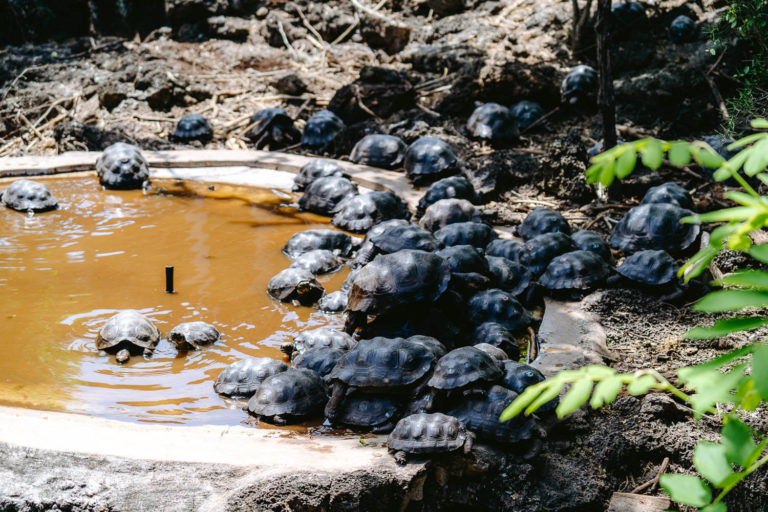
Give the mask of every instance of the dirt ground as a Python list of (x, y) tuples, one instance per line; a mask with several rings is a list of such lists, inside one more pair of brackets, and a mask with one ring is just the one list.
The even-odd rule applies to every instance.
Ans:
[[(722, 187), (709, 182), (705, 171), (695, 167), (636, 173), (624, 186), (622, 204), (600, 202), (583, 180), (588, 148), (600, 139), (600, 119), (592, 110), (575, 111), (561, 104), (559, 83), (574, 64), (593, 61), (593, 47), (575, 59), (569, 47), (571, 2), (566, 0), (468, 1), (473, 9), (440, 17), (430, 7), (452, 2), (390, 0), (379, 3), (298, 1), (256, 4), (247, 16), (192, 16), (129, 38), (97, 36), (0, 48), (0, 156), (52, 155), (69, 150), (100, 150), (117, 141), (129, 141), (147, 149), (203, 148), (202, 144), (181, 145), (168, 141), (177, 120), (187, 113), (204, 114), (214, 127), (214, 139), (204, 147), (242, 149), (254, 146), (245, 136), (250, 116), (263, 107), (284, 107), (301, 128), (310, 114), (330, 106), (348, 125), (327, 153), (343, 160), (362, 135), (379, 132), (398, 135), (408, 144), (423, 135), (441, 136), (455, 146), (466, 164), (466, 173), (486, 200), (487, 218), (497, 224), (516, 225), (532, 209), (543, 205), (561, 210), (574, 228), (588, 228), (607, 234), (620, 217), (651, 186), (673, 178), (691, 191), (701, 211), (723, 207)], [(695, 423), (689, 410), (663, 395), (652, 394), (643, 398), (623, 397), (601, 412), (580, 412), (553, 428), (539, 466), (501, 460), (497, 472), (472, 496), (446, 496), (450, 488), (424, 489), (426, 496), (479, 510), (603, 510), (613, 491), (628, 491), (656, 476), (664, 457), (670, 458), (670, 471), (690, 472), (692, 450), (698, 436), (715, 438), (717, 431), (710, 422)], [(721, 6), (717, 0), (648, 2), (649, 25), (632, 29), (614, 48), (619, 135), (626, 140), (645, 136), (693, 138), (719, 132), (721, 115), (716, 94), (727, 95), (737, 86), (725, 77), (739, 62), (737, 45), (722, 58), (709, 54), (704, 29), (696, 42), (674, 46), (665, 36), (670, 20), (684, 12), (705, 25), (712, 22)], [(589, 308), (600, 315), (619, 371), (653, 367), (671, 379), (679, 366), (698, 363), (757, 336), (694, 342), (681, 339), (687, 328), (713, 319), (629, 290), (610, 290), (590, 299)], [(508, 147), (490, 147), (467, 138), (462, 127), (477, 102), (495, 101), (508, 105), (524, 99), (539, 101), (548, 115), (544, 122), (521, 134), (520, 140)], [(733, 492), (728, 502), (730, 511), (767, 510), (768, 474), (762, 470)], [(765, 411), (759, 411), (749, 420), (764, 432), (768, 431)], [(732, 257), (717, 261), (725, 273), (735, 268)], [(300, 146), (268, 149), (305, 153)]]

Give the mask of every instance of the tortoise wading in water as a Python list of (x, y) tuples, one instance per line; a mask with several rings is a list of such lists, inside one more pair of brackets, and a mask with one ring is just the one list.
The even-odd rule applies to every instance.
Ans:
[(58, 205), (57, 199), (55, 198), (44, 184), (30, 180), (23, 179), (12, 182), (2, 194), (2, 202), (8, 208), (22, 212), (42, 212), (57, 209)]
[(134, 310), (124, 310), (109, 318), (98, 334), (96, 341), (97, 348), (111, 354), (119, 354), (118, 362), (127, 362), (131, 355), (143, 354), (147, 357), (151, 355), (160, 339), (161, 333), (149, 318)]
[(214, 385), (214, 389), (217, 393), (231, 398), (240, 399), (250, 398), (265, 379), (278, 373), (286, 371), (290, 368), (285, 362), (263, 356), (262, 358), (249, 358), (234, 362), (226, 367), (219, 375)]
[(322, 410), (327, 400), (325, 386), (321, 377), (313, 370), (292, 368), (282, 372), (278, 373), (265, 379), (248, 402), (247, 407), (248, 412), (261, 420), (278, 425), (284, 425), (296, 423), (319, 414)]
[(178, 350), (199, 350), (201, 346), (211, 345), (220, 339), (220, 333), (213, 325), (200, 321), (186, 322), (178, 325), (172, 329), (168, 335), (168, 339), (175, 344)]
[(107, 189), (141, 189), (149, 179), (149, 170), (147, 162), (137, 147), (126, 143), (118, 142), (106, 148), (96, 162), (96, 169), (100, 184)]

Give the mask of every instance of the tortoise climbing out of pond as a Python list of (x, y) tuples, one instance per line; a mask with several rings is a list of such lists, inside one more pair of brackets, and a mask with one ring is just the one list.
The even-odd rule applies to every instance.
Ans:
[(247, 407), (248, 412), (261, 420), (278, 425), (284, 425), (296, 423), (319, 414), (322, 410), (327, 400), (325, 386), (321, 377), (313, 370), (292, 368), (282, 372), (278, 373), (265, 379), (248, 402)]
[[(530, 101), (524, 100), (514, 104), (510, 110), (513, 117), (514, 117), (518, 127), (523, 130), (530, 128), (533, 124), (538, 122), (545, 114), (544, 110), (538, 103)], [(540, 124), (544, 122), (541, 120)]]
[(319, 300), (324, 293), (324, 288), (316, 279), (314, 275), (308, 271), (300, 268), (289, 268), (280, 272), (271, 279), (268, 284), (268, 294), (272, 297), (283, 302), (295, 302), (305, 306), (310, 306)]
[(635, 253), (627, 257), (616, 269), (618, 275), (610, 277), (609, 283), (616, 286), (624, 285), (633, 288), (637, 288), (646, 293), (659, 296), (666, 301), (673, 301), (681, 296), (683, 292), (678, 276), (679, 266), (675, 260), (666, 252), (661, 250), (644, 250)]
[(577, 250), (557, 256), (550, 262), (539, 279), (541, 286), (551, 294), (563, 298), (575, 299), (603, 285), (611, 272), (611, 267), (596, 253), (589, 251)]
[(328, 249), (317, 249), (303, 253), (292, 260), (290, 268), (296, 268), (303, 269), (308, 271), (316, 276), (325, 274), (337, 271), (343, 264), (342, 259)]
[(106, 148), (96, 161), (96, 169), (100, 184), (107, 189), (127, 190), (132, 189), (141, 189), (149, 179), (149, 170), (147, 162), (137, 147), (126, 143), (118, 142)]
[(426, 414), (422, 413), (408, 416), (400, 420), (388, 437), (387, 443), (389, 451), (393, 453), (394, 457), (398, 464), (405, 464), (407, 460), (407, 455), (419, 455), (454, 452), (462, 449), (465, 454), (470, 453), (475, 437), (473, 433), (467, 430), (466, 426), (457, 418), (440, 413)]
[(142, 354), (150, 357), (161, 337), (161, 333), (149, 318), (134, 310), (124, 310), (109, 318), (98, 334), (96, 341), (96, 348), (111, 354), (120, 354), (120, 362), (127, 362), (126, 356)]
[(609, 264), (613, 264), (614, 260), (607, 241), (600, 235), (594, 231), (586, 230), (579, 230), (570, 236), (578, 249), (593, 252), (599, 256)]
[(329, 176), (327, 177), (319, 178), (312, 182), (306, 189), (298, 202), (299, 211), (308, 211), (322, 215), (329, 216), (333, 215), (338, 205), (344, 200), (358, 194), (358, 189), (355, 183), (346, 178), (338, 176)]
[(354, 277), (349, 293), (345, 331), (351, 334), (359, 327), (365, 326), (368, 314), (377, 315), (384, 314), (394, 309), (407, 307), (422, 302), (433, 302), (447, 289), (451, 276), (450, 266), (445, 260), (433, 253), (405, 249), (392, 254), (379, 255), (371, 262), (362, 267)]
[(261, 358), (247, 358), (228, 365), (219, 375), (214, 385), (214, 390), (221, 395), (237, 399), (246, 399), (252, 396), (264, 380), (278, 373), (286, 371), (290, 368), (285, 362), (271, 358), (265, 357)]
[(388, 433), (393, 430), (404, 407), (402, 401), (387, 396), (372, 396), (359, 393), (353, 393), (342, 402), (338, 413), (332, 422), (335, 425), (348, 426), (357, 429), (363, 429), (378, 434)]
[(401, 167), (404, 159), (407, 146), (399, 137), (381, 134), (371, 134), (364, 137), (355, 145), (350, 155), (350, 160), (356, 163), (376, 167), (388, 169), (395, 169)]
[(468, 201), (473, 204), (478, 204), (480, 200), (473, 186), (469, 180), (462, 176), (452, 176), (438, 180), (431, 184), (419, 201), (416, 215), (420, 218), (431, 205), (443, 199), (463, 199)]
[(43, 212), (53, 210), (58, 208), (58, 203), (56, 199), (44, 184), (31, 180), (22, 179), (13, 181), (2, 194), (2, 202), (8, 208), (22, 212)]
[(290, 356), (294, 356), (315, 348), (321, 348), (325, 347), (347, 351), (355, 347), (357, 343), (349, 334), (326, 327), (321, 327), (316, 329), (305, 331), (296, 335), (291, 342), (285, 343), (280, 346), (281, 350)]
[(682, 208), (694, 211), (695, 207), (693, 200), (689, 192), (679, 185), (673, 182), (667, 182), (660, 185), (649, 188), (640, 204), (662, 203), (672, 204)]
[(407, 149), (404, 160), (404, 166), (408, 178), (414, 186), (420, 187), (441, 179), (458, 173), (460, 166), (459, 159), (450, 144), (438, 137), (421, 137), (411, 144)]
[(548, 208), (536, 208), (527, 215), (517, 230), (520, 237), (527, 241), (539, 235), (546, 233), (559, 232), (567, 235), (571, 235), (571, 228), (563, 216), (558, 212)]
[(484, 223), (472, 222), (460, 222), (447, 225), (434, 233), (435, 238), (445, 246), (466, 245), (470, 245), (480, 249), (486, 247), (493, 239), (498, 238), (498, 235), (492, 227)]
[(482, 210), (467, 200), (463, 199), (450, 198), (439, 200), (429, 206), (425, 211), (419, 223), (421, 227), (433, 233), (441, 229), (450, 224), (462, 222), (482, 222)]
[(200, 321), (194, 322), (186, 322), (178, 325), (172, 329), (168, 335), (168, 339), (180, 350), (199, 350), (201, 346), (211, 345), (220, 339), (220, 333), (213, 325)]
[(651, 203), (640, 205), (631, 209), (612, 230), (610, 237), (611, 247), (629, 254), (642, 250), (664, 250), (673, 255), (681, 254), (693, 246), (700, 234), (700, 224), (684, 223), (680, 220), (695, 213), (691, 211), (684, 209), (672, 204), (662, 203)]
[(308, 185), (317, 179), (324, 177), (334, 176), (343, 177), (349, 179), (350, 177), (345, 171), (343, 167), (333, 160), (321, 159), (314, 159), (301, 167), (294, 179), (292, 191), (304, 191)]
[(339, 228), (356, 233), (362, 233), (367, 231), (375, 225), (388, 220), (398, 219), (409, 220), (411, 215), (404, 201), (390, 191), (374, 191), (368, 193), (352, 196), (347, 198), (337, 205), (336, 210), (332, 223)]
[(299, 232), (293, 235), (283, 247), (282, 252), (292, 259), (294, 259), (310, 251), (323, 249), (331, 251), (343, 258), (349, 257), (353, 250), (353, 240), (349, 235), (340, 231), (324, 229), (318, 229), (314, 230), (307, 230)]
[(518, 130), (516, 120), (512, 113), (508, 108), (496, 103), (490, 102), (477, 107), (473, 112), (467, 122), (466, 127), (467, 131), (472, 138), (488, 140), (492, 142), (507, 142), (516, 139), (518, 135)]
[(571, 105), (590, 104), (594, 104), (598, 90), (598, 75), (594, 68), (587, 65), (578, 65), (569, 72), (563, 81), (561, 87), (564, 102)]
[(329, 145), (340, 131), (345, 128), (344, 122), (335, 114), (328, 110), (321, 110), (309, 118), (306, 123), (301, 139), (302, 145), (314, 150), (323, 150)]
[(199, 114), (189, 114), (184, 116), (179, 120), (173, 133), (170, 139), (176, 142), (184, 143), (196, 140), (203, 142), (209, 142), (212, 138), (213, 132), (211, 127), (206, 118)]
[(266, 108), (258, 111), (250, 118), (249, 123), (250, 129), (246, 132), (245, 137), (254, 142), (257, 149), (264, 147), (268, 147), (272, 150), (295, 144), (301, 138), (301, 133), (294, 125), (293, 121), (284, 109), (280, 108)]

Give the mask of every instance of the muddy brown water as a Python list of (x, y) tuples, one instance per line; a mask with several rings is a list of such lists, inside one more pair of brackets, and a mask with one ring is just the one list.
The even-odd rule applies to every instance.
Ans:
[[(294, 198), (281, 192), (221, 185), (185, 185), (154, 181), (156, 193), (102, 190), (94, 176), (45, 180), (61, 209), (31, 216), (0, 207), (0, 404), (75, 412), (130, 421), (181, 424), (239, 424), (248, 418), (240, 402), (227, 401), (213, 391), (213, 382), (226, 365), (250, 356), (286, 359), (278, 347), (298, 332), (326, 325), (342, 326), (342, 317), (277, 302), (268, 296), (265, 289), (270, 278), (291, 263), (280, 250), (291, 235), (302, 230), (329, 227), (325, 218), (298, 213), (289, 205)], [(152, 319), (165, 336), (175, 324), (199, 319), (213, 324), (222, 332), (221, 342), (199, 351), (179, 352), (164, 338), (151, 358), (134, 357), (125, 365), (116, 364), (113, 357), (97, 350), (94, 343), (99, 330), (107, 319), (122, 309), (136, 309)], [(343, 271), (319, 278), (328, 292), (337, 290), (347, 273)], [(165, 294), (165, 265), (175, 266), (175, 294)]]

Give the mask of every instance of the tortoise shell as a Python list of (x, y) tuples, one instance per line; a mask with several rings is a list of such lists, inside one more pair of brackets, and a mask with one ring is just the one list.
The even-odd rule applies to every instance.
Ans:
[(511, 113), (515, 120), (518, 127), (523, 130), (527, 129), (546, 114), (543, 109), (538, 103), (530, 101), (524, 100), (517, 103), (510, 109)]
[(421, 343), (411, 342), (402, 338), (376, 338), (362, 340), (339, 361), (328, 377), (332, 381), (339, 381), (349, 386), (370, 390), (376, 389), (405, 388), (412, 386), (423, 378), (432, 370), (435, 360), (434, 352)]
[(464, 448), (467, 443), (471, 445), (472, 435), (461, 421), (454, 417), (440, 413), (426, 414), (422, 413), (408, 416), (400, 420), (388, 437), (387, 442), (389, 451), (396, 452), (400, 451), (411, 454), (440, 453), (452, 452)]
[(613, 229), (610, 238), (611, 247), (629, 254), (642, 250), (665, 250), (671, 254), (680, 254), (693, 245), (698, 238), (701, 227), (697, 224), (683, 224), (681, 219), (694, 213), (671, 204), (661, 203), (650, 204), (642, 204), (630, 210)]
[(329, 145), (340, 131), (346, 127), (343, 121), (335, 114), (328, 110), (321, 110), (309, 118), (306, 123), (301, 139), (301, 144), (312, 149), (322, 149)]
[(495, 361), (488, 353), (475, 347), (465, 346), (452, 350), (438, 360), (433, 375), (426, 384), (431, 388), (442, 390), (455, 390), (478, 384), (490, 384), (500, 380), (502, 373)]
[(482, 344), (488, 344), (503, 350), (511, 359), (518, 359), (520, 356), (520, 349), (512, 331), (504, 325), (494, 322), (484, 322), (475, 328), (471, 336), (471, 342), (473, 345)]
[(478, 343), (473, 345), (473, 347), (482, 351), (491, 356), (494, 361), (498, 364), (502, 361), (508, 360), (509, 358), (508, 354), (500, 348), (494, 345), (487, 343)]
[(317, 179), (324, 177), (334, 176), (343, 177), (349, 179), (350, 177), (345, 171), (343, 167), (333, 160), (321, 159), (314, 159), (301, 167), (294, 179), (292, 191), (301, 191), (305, 190), (307, 186)]
[(486, 256), (501, 257), (514, 262), (518, 262), (523, 247), (523, 243), (517, 240), (503, 239), (495, 239), (486, 246), (485, 251)]
[(485, 256), (494, 287), (507, 292), (517, 297), (522, 295), (528, 291), (534, 282), (533, 276), (528, 269), (519, 263), (515, 262), (503, 257), (493, 256)]
[(432, 253), (405, 249), (392, 254), (379, 255), (371, 262), (362, 267), (354, 278), (349, 294), (347, 311), (361, 312), (369, 314), (382, 314), (395, 307), (425, 301), (434, 301), (446, 290), (451, 277), (450, 266), (440, 257)]
[(479, 292), (469, 299), (468, 306), (470, 319), (475, 326), (488, 322), (496, 322), (508, 328), (514, 332), (524, 329), (532, 324), (532, 319), (529, 313), (513, 295), (498, 289), (492, 289)]
[(178, 325), (172, 329), (168, 335), (168, 339), (176, 345), (179, 350), (197, 350), (202, 346), (211, 345), (220, 339), (220, 333), (213, 325), (200, 321), (186, 322)]
[(561, 88), (564, 101), (568, 104), (575, 105), (582, 103), (593, 103), (597, 95), (599, 85), (597, 72), (591, 67), (587, 65), (578, 65), (569, 72), (563, 81)]
[(318, 301), (317, 306), (318, 310), (325, 313), (341, 313), (346, 309), (348, 300), (346, 292), (339, 290), (325, 295)]
[(406, 340), (410, 342), (422, 345), (429, 349), (434, 355), (436, 360), (440, 358), (448, 352), (444, 344), (434, 337), (423, 335), (414, 335), (407, 338)]
[(589, 251), (577, 250), (557, 256), (551, 261), (539, 279), (539, 283), (544, 287), (550, 290), (592, 290), (604, 284), (611, 271), (611, 267), (599, 255)]
[(676, 183), (672, 182), (667, 182), (649, 189), (640, 204), (663, 203), (672, 204), (684, 209), (695, 210), (695, 206), (692, 198), (688, 191)]
[(569, 236), (563, 233), (557, 232), (545, 233), (532, 238), (524, 243), (519, 258), (520, 263), (527, 267), (534, 276), (540, 275), (545, 269), (551, 260), (559, 255), (576, 250), (575, 244)]
[(140, 189), (149, 178), (149, 170), (147, 162), (137, 147), (129, 144), (118, 142), (106, 148), (96, 161), (96, 169), (100, 184), (107, 189)]
[(480, 251), (476, 248), (470, 245), (459, 245), (457, 246), (452, 246), (439, 250), (436, 254), (446, 260), (451, 267), (452, 273), (478, 273), (484, 275), (490, 275), (490, 271), (488, 263)]
[(417, 212), (419, 216), (423, 215), (427, 208), (438, 201), (445, 199), (463, 199), (475, 204), (481, 202), (473, 186), (469, 180), (462, 176), (451, 176), (437, 181), (431, 184), (425, 193), (421, 198), (418, 204)]
[(329, 176), (317, 179), (307, 186), (302, 197), (298, 200), (299, 211), (308, 211), (322, 215), (331, 216), (338, 206), (343, 200), (358, 194), (358, 189), (355, 183), (346, 178), (338, 176)]
[(355, 145), (350, 155), (350, 159), (355, 163), (388, 169), (394, 169), (402, 166), (407, 147), (405, 143), (398, 137), (390, 135), (376, 134), (371, 134), (364, 137)]
[(504, 409), (518, 396), (515, 392), (494, 384), (485, 395), (471, 395), (463, 399), (458, 405), (446, 413), (457, 418), (481, 439), (493, 442), (513, 444), (537, 437), (541, 431), (533, 416), (519, 415), (506, 422), (500, 422), (499, 418)]
[(685, 15), (680, 15), (671, 22), (668, 30), (669, 38), (673, 43), (680, 44), (695, 41), (698, 35), (698, 26), (694, 20)]
[(301, 304), (307, 306), (311, 305), (318, 301), (324, 293), (324, 287), (318, 282), (313, 274), (306, 270), (298, 268), (287, 268), (276, 275), (268, 282), (268, 294), (275, 299), (285, 302), (291, 302), (295, 300)]
[(247, 358), (228, 365), (219, 375), (214, 385), (214, 390), (221, 395), (241, 399), (250, 398), (265, 379), (281, 372), (287, 371), (289, 367), (285, 362), (270, 358), (264, 357), (262, 358)]
[(397, 219), (410, 219), (411, 215), (404, 201), (390, 191), (374, 191), (368, 193), (352, 196), (339, 203), (332, 221), (334, 225), (342, 229), (357, 233), (365, 232), (375, 225), (388, 220)]
[(351, 255), (353, 248), (352, 238), (347, 234), (336, 230), (320, 229), (315, 230), (308, 230), (296, 233), (291, 237), (282, 249), (282, 252), (292, 259), (296, 258), (310, 251), (323, 249), (331, 251), (340, 256), (345, 258)]
[(199, 114), (189, 114), (182, 117), (178, 122), (172, 137), (173, 140), (181, 143), (197, 140), (203, 142), (209, 142), (212, 138), (213, 132), (211, 127), (206, 118)]
[(17, 211), (26, 212), (44, 212), (58, 208), (58, 203), (56, 199), (44, 184), (30, 180), (22, 179), (13, 181), (2, 194), (2, 202), (6, 207)]
[(334, 418), (333, 423), (338, 424), (361, 428), (371, 428), (390, 423), (394, 426), (394, 422), (397, 418), (403, 408), (403, 403), (393, 398), (380, 396), (372, 396), (359, 393), (354, 393), (350, 396), (345, 398), (340, 407), (339, 413)]
[(680, 267), (677, 263), (667, 252), (660, 250), (646, 250), (639, 251), (627, 257), (616, 269), (619, 274), (632, 281), (650, 286), (660, 286), (671, 282), (677, 279), (677, 275)]
[(593, 252), (599, 256), (609, 264), (613, 264), (613, 258), (607, 241), (600, 235), (594, 231), (586, 230), (581, 230), (572, 234), (571, 237), (578, 249)]
[(322, 327), (316, 329), (305, 331), (297, 335), (293, 339), (293, 354), (300, 354), (308, 350), (319, 348), (329, 348), (338, 349), (346, 352), (355, 347), (357, 343), (351, 336), (343, 332), (334, 330), (326, 327)]
[(457, 174), (459, 170), (459, 160), (451, 145), (438, 137), (421, 137), (411, 144), (406, 151), (404, 165), (408, 178), (414, 186), (420, 187), (449, 176)]
[(435, 238), (446, 246), (465, 245), (470, 245), (481, 249), (485, 247), (494, 239), (499, 237), (492, 227), (484, 223), (472, 222), (460, 222), (447, 225), (434, 233)]
[(434, 203), (427, 208), (419, 223), (421, 227), (431, 232), (437, 231), (450, 224), (462, 222), (482, 222), (482, 210), (467, 200), (463, 199), (442, 199)]
[(299, 140), (301, 134), (295, 126), (293, 121), (284, 109), (280, 108), (266, 108), (258, 111), (250, 118), (249, 123), (250, 129), (246, 132), (245, 137), (256, 143), (257, 149), (267, 146), (271, 149), (275, 149), (294, 144)]
[[(544, 375), (537, 369), (526, 364), (515, 361), (509, 360), (501, 363), (502, 370), (504, 374), (503, 377), (504, 387), (518, 394), (522, 393), (527, 387), (545, 380)], [(547, 412), (555, 409), (559, 402), (559, 398), (557, 397), (539, 408), (538, 411)]]
[(97, 349), (110, 353), (115, 353), (122, 349), (127, 349), (133, 353), (145, 350), (153, 350), (160, 340), (161, 334), (149, 318), (134, 310), (124, 310), (109, 318), (99, 332), (96, 341)]
[(316, 249), (302, 254), (293, 259), (290, 268), (297, 268), (306, 270), (315, 275), (321, 275), (336, 271), (343, 265), (343, 261), (332, 251), (325, 249)]
[(248, 402), (247, 409), (249, 413), (267, 422), (274, 420), (274, 416), (281, 416), (286, 421), (298, 421), (318, 414), (322, 411), (327, 400), (326, 390), (322, 379), (316, 372), (306, 369), (289, 368), (289, 369), (271, 376), (265, 379)]
[(620, 32), (631, 32), (638, 29), (648, 21), (644, 6), (637, 2), (628, 1), (616, 3), (611, 6), (611, 14)]
[(468, 120), (466, 126), (468, 132), (471, 137), (478, 139), (484, 139), (494, 141), (508, 141), (517, 138), (518, 132), (516, 121), (514, 116), (508, 108), (493, 102), (483, 104), (475, 109)]
[(559, 212), (546, 208), (536, 208), (528, 214), (518, 229), (518, 234), (526, 241), (544, 233), (559, 232), (567, 235), (571, 235), (571, 228), (565, 219)]
[(367, 239), (359, 250), (354, 266), (364, 265), (371, 261), (378, 254), (391, 254), (404, 249), (408, 249), (432, 252), (438, 250), (441, 246), (440, 242), (430, 233), (414, 225), (406, 223), (394, 223), (394, 221), (388, 221), (374, 227), (368, 234)]
[(313, 371), (322, 377), (326, 377), (333, 369), (346, 352), (345, 350), (326, 346), (316, 348), (308, 349), (295, 356), (292, 360), (292, 366), (295, 368), (305, 368)]

